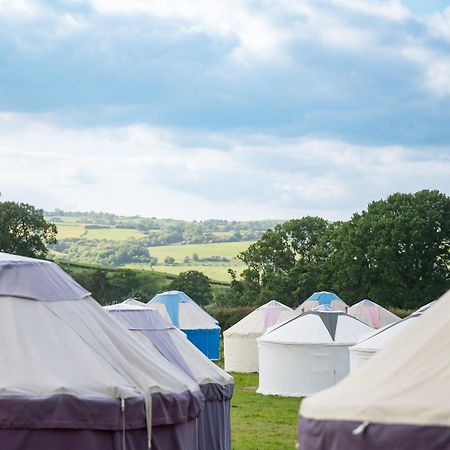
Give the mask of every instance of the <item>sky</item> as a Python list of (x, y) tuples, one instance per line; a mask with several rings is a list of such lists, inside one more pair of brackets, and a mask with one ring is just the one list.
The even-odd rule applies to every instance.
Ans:
[(93, 210), (120, 214), (193, 219), (286, 219), (314, 214), (330, 220), (346, 219), (372, 202), (393, 193), (435, 188), (450, 195), (450, 0), (379, 1), (375, 0), (75, 0), (0, 0), (0, 199), (27, 202), (44, 209)]

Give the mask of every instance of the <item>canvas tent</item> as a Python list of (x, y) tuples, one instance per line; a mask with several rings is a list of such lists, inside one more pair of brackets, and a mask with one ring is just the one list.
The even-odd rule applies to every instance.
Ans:
[(328, 306), (322, 306), (294, 318), (270, 330), (264, 335), (257, 339), (259, 354), (259, 384), (258, 393), (269, 395), (296, 396), (303, 396), (311, 394), (333, 385), (347, 375), (349, 371), (349, 347), (355, 344), (359, 337), (370, 332), (372, 328), (352, 317), (342, 312), (333, 310)]
[(423, 312), (427, 310), (431, 304), (431, 303), (424, 306), (406, 318), (392, 323), (361, 338), (356, 345), (350, 348), (350, 365), (351, 371), (367, 362), (374, 354), (384, 347), (394, 338), (412, 325), (415, 321), (415, 319), (421, 316)]
[(348, 308), (348, 314), (362, 321), (373, 328), (378, 329), (385, 326), (400, 320), (400, 318), (386, 309), (374, 302), (368, 299), (364, 299)]
[(265, 333), (268, 328), (299, 315), (290, 308), (275, 300), (272, 300), (258, 308), (242, 319), (223, 333), (224, 337), (224, 350), (225, 370), (245, 373), (258, 372), (258, 352), (256, 339)]
[(299, 427), (299, 447), (303, 450), (383, 450), (387, 449), (412, 450), (440, 450), (450, 448), (450, 318), (450, 293), (449, 291), (418, 319), (413, 321), (410, 326), (397, 336), (368, 362), (336, 386), (304, 400), (301, 405)]
[(151, 307), (158, 310), (163, 317), (185, 333), (190, 341), (209, 358), (213, 360), (219, 359), (220, 351), (220, 334), (221, 330), (217, 321), (204, 310), (187, 295), (183, 292), (177, 291), (169, 291), (158, 294), (151, 300), (148, 303)]
[(129, 299), (121, 303), (104, 308), (146, 345), (154, 347), (171, 362), (177, 366), (198, 383), (205, 398), (205, 406), (198, 419), (198, 430), (199, 450), (231, 450), (230, 403), (233, 390), (233, 378), (211, 361), (188, 340), (185, 334), (163, 318), (158, 311), (153, 309), (149, 306), (134, 299)]
[(126, 444), (127, 450), (143, 450), (148, 448), (150, 437), (153, 449), (197, 449), (196, 419), (202, 409), (203, 397), (197, 384), (157, 352), (146, 348), (101, 308), (86, 291), (61, 269), (51, 262), (0, 253), (0, 440), (3, 448), (10, 450), (62, 450), (120, 450)]
[(306, 312), (323, 305), (328, 306), (332, 309), (338, 311), (347, 311), (348, 305), (339, 298), (335, 293), (323, 291), (313, 293), (307, 300), (305, 300), (302, 304), (295, 309), (299, 314)]

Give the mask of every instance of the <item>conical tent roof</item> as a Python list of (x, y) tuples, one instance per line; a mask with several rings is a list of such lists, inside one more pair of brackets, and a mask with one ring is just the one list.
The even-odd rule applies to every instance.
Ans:
[(259, 337), (269, 328), (275, 325), (298, 315), (289, 307), (275, 300), (272, 300), (259, 307), (224, 332), (224, 337), (237, 336), (254, 336)]
[(186, 294), (180, 291), (168, 291), (156, 295), (148, 303), (151, 307), (158, 310), (163, 317), (177, 327), (184, 330), (189, 329), (207, 329), (220, 328), (217, 321), (196, 303)]
[(368, 362), (336, 386), (303, 401), (301, 406), (300, 435), (300, 447), (304, 450), (334, 449), (339, 441), (339, 448), (364, 449), (378, 449), (393, 448), (437, 450), (450, 447), (450, 353), (448, 349), (450, 345), (450, 292), (447, 293), (416, 320)]
[(362, 321), (368, 325), (372, 327), (377, 329), (383, 327), (399, 320), (400, 318), (386, 309), (374, 302), (368, 299), (365, 299), (351, 306), (348, 310), (348, 314)]
[(217, 321), (198, 305), (187, 295), (183, 292), (179, 291), (168, 291), (155, 296), (148, 304), (159, 311), (163, 318), (171, 322), (171, 323), (185, 332), (189, 340), (210, 359), (215, 360), (219, 359), (220, 353), (220, 328)]
[(298, 315), (290, 308), (275, 300), (272, 300), (255, 310), (224, 332), (224, 354), (225, 370), (246, 373), (257, 372), (259, 367), (258, 360), (258, 351), (256, 338), (262, 335), (271, 327)]
[(414, 319), (420, 317), (430, 306), (432, 303), (425, 305), (418, 310), (402, 320), (399, 320), (372, 332), (360, 339), (356, 345), (350, 348), (351, 371), (363, 364), (378, 351), (386, 346), (390, 341), (410, 327), (415, 321)]
[[(129, 329), (142, 332), (161, 352), (164, 355), (175, 364), (179, 364), (179, 357), (183, 362), (183, 371), (185, 366), (188, 367), (187, 373), (192, 375), (199, 384), (216, 383), (222, 385), (233, 383), (233, 378), (227, 373), (211, 361), (192, 344), (186, 339), (186, 335), (169, 322), (162, 317), (158, 310), (152, 308), (152, 306), (138, 301), (134, 299), (128, 299), (121, 303), (104, 307), (112, 316)], [(172, 348), (173, 353), (178, 353), (178, 356), (174, 357), (166, 349), (168, 342)], [(159, 333), (155, 334), (145, 332), (165, 331), (169, 331), (164, 334)], [(157, 339), (156, 336), (162, 337), (164, 339)]]
[(314, 293), (306, 300), (299, 306), (296, 309), (297, 312), (302, 313), (307, 312), (319, 306), (323, 305), (327, 305), (334, 310), (341, 311), (346, 311), (348, 307), (335, 293), (324, 291)]
[(348, 347), (354, 344), (360, 336), (369, 332), (372, 328), (352, 317), (340, 311), (334, 311), (327, 305), (322, 305), (316, 309), (303, 314), (272, 328), (257, 340), (259, 353), (259, 386), (257, 392), (267, 395), (300, 396), (308, 395), (333, 385), (349, 373), (349, 354)]
[(198, 419), (199, 450), (226, 450), (231, 448), (230, 405), (233, 389), (233, 378), (211, 361), (188, 340), (185, 334), (163, 318), (158, 311), (134, 299), (129, 299), (121, 303), (104, 308), (117, 320), (136, 335), (144, 345), (155, 347), (165, 357), (201, 385), (201, 389), (206, 399), (205, 407)]
[(362, 335), (369, 333), (373, 329), (362, 322), (340, 311), (333, 310), (327, 305), (323, 305), (300, 316), (298, 316), (270, 330), (257, 341), (260, 342), (265, 342), (291, 344), (311, 344), (352, 345), (357, 342)]
[[(153, 425), (153, 449), (162, 448), (171, 442), (164, 427), (157, 432), (158, 425), (174, 426), (178, 423), (183, 424), (197, 416), (201, 409), (202, 396), (196, 383), (158, 353), (146, 348), (138, 342), (101, 308), (86, 291), (57, 266), (50, 262), (0, 253), (0, 383), (0, 441), (10, 448), (16, 448), (15, 439), (22, 440), (21, 432), (25, 432), (33, 448), (59, 449), (64, 448), (102, 449), (111, 448), (113, 436), (108, 439), (106, 431), (110, 430), (112, 435), (130, 427), (128, 439), (141, 449), (143, 436), (145, 448), (146, 434), (141, 431)], [(49, 432), (44, 435), (30, 431), (44, 428)], [(67, 435), (60, 432), (65, 429), (72, 430), (69, 441)], [(181, 431), (173, 428), (172, 432), (178, 435)], [(125, 407), (126, 417), (121, 413)], [(103, 430), (101, 437), (97, 430)]]

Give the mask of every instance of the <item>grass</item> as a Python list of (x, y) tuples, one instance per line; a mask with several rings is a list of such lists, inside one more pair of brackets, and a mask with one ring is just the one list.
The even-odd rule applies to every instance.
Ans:
[(178, 262), (182, 262), (184, 257), (189, 255), (190, 259), (195, 252), (200, 258), (204, 258), (212, 256), (222, 256), (231, 259), (235, 258), (241, 252), (247, 249), (252, 242), (250, 241), (245, 241), (243, 242), (230, 242), (222, 243), (200, 244), (173, 245), (150, 247), (147, 248), (152, 256), (157, 257), (159, 261), (164, 261), (166, 256), (171, 256)]
[(81, 236), (85, 231), (84, 225), (58, 223), (57, 226), (58, 231), (57, 238), (59, 239), (77, 237), (81, 237)]
[(100, 239), (119, 241), (124, 241), (129, 238), (141, 238), (144, 236), (143, 233), (135, 229), (108, 228), (102, 229), (88, 229), (86, 233), (83, 237), (87, 239)]
[(231, 268), (235, 270), (239, 273), (245, 268), (240, 266), (225, 265), (213, 264), (212, 263), (208, 265), (184, 265), (176, 266), (160, 265), (154, 266), (154, 270), (158, 271), (177, 275), (182, 272), (190, 270), (196, 270), (201, 272), (213, 280), (229, 282), (232, 281), (228, 273), (228, 269)]
[(294, 450), (297, 436), (297, 427), (300, 398), (259, 395), (255, 393), (258, 383), (258, 373), (242, 374), (232, 373), (235, 380), (235, 388), (231, 406), (232, 440), (232, 450)]

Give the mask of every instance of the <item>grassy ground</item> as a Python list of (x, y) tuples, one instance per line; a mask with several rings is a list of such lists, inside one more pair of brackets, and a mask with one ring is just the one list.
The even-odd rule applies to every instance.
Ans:
[(138, 230), (132, 229), (108, 228), (103, 229), (88, 229), (86, 233), (83, 237), (87, 239), (101, 239), (119, 241), (123, 241), (129, 238), (133, 237), (138, 239), (144, 237), (143, 233)]
[(245, 241), (243, 242), (230, 242), (222, 243), (200, 244), (174, 245), (148, 247), (151, 256), (157, 257), (159, 261), (164, 261), (166, 256), (171, 256), (178, 262), (182, 262), (184, 257), (187, 256), (191, 258), (194, 253), (198, 255), (199, 258), (204, 258), (212, 256), (222, 256), (231, 259), (235, 258), (241, 252), (247, 249), (252, 242), (250, 241)]
[(255, 393), (258, 383), (258, 374), (240, 374), (232, 373), (235, 380), (235, 389), (231, 406), (232, 436), (232, 450), (294, 450), (297, 434), (297, 427), (300, 399), (274, 396), (263, 396)]

